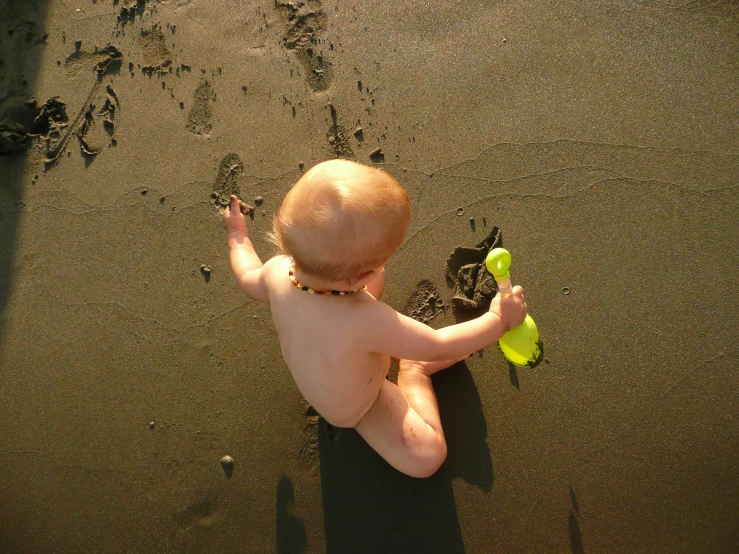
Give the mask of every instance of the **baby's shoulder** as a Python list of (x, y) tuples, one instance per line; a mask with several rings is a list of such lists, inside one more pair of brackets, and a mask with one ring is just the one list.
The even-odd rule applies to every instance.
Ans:
[(288, 275), (290, 259), (283, 255), (278, 255), (265, 262), (262, 268), (262, 277), (265, 283), (269, 286), (269, 282), (276, 278), (278, 276), (283, 274)]
[(265, 262), (263, 267), (268, 271), (273, 271), (275, 268), (280, 267), (285, 265), (289, 266), (290, 261), (288, 257), (283, 255), (276, 255)]

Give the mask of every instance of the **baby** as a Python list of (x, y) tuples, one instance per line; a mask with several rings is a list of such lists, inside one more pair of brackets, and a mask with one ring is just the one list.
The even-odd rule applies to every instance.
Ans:
[[(263, 264), (253, 247), (238, 198), (234, 195), (223, 215), (227, 229), (231, 264), (239, 286), (253, 299), (269, 303), (284, 358), (301, 393), (328, 423), (340, 427), (353, 427), (391, 466), (412, 477), (432, 476), (446, 458), (447, 448), (430, 376), (494, 342), (523, 321), (527, 311), (522, 287), (514, 287), (512, 295), (494, 297), (489, 311), (476, 319), (436, 330), (403, 315), (379, 300), (385, 280), (385, 265), (404, 240), (409, 229), (410, 205), (408, 194), (395, 179), (384, 171), (345, 160), (331, 160), (312, 167), (289, 191), (274, 219), (272, 239), (282, 253)], [(392, 356), (400, 359), (397, 385), (386, 379)]]

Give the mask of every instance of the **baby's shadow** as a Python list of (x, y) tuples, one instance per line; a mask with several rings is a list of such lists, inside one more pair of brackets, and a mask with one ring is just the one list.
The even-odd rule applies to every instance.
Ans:
[(488, 430), (478, 389), (466, 364), (458, 363), (453, 367), (435, 374), (432, 379), (437, 397), (443, 427), (448, 448), (448, 455), (444, 465), (448, 468), (452, 478), (460, 477), (488, 492), (493, 487), (494, 477), (492, 458), (487, 442)]
[(437, 473), (428, 479), (415, 479), (398, 472), (384, 460), (352, 429), (335, 429), (319, 418), (318, 430), (326, 547), (327, 553), (362, 552), (430, 552), (461, 553), (465, 551), (451, 482), (459, 476), (487, 491), (493, 487), (493, 466), (486, 440), (487, 428), (478, 393), (471, 374), (463, 362), (434, 375), (433, 380), (448, 446), (448, 458)]

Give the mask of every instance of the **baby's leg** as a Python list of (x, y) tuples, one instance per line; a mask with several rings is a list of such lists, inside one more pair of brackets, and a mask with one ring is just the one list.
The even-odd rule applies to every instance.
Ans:
[(366, 285), (368, 291), (374, 298), (378, 300), (381, 298), (384, 287), (385, 279), (385, 270), (386, 269), (382, 268), (375, 277), (375, 278)]
[(428, 477), (436, 471), (446, 458), (447, 448), (440, 420), (437, 400), (431, 382), (430, 375), (468, 357), (464, 356), (458, 359), (435, 362), (415, 362), (401, 359), (397, 385), (385, 380), (376, 401), (356, 427), (361, 436), (386, 460), (396, 469), (413, 477)]

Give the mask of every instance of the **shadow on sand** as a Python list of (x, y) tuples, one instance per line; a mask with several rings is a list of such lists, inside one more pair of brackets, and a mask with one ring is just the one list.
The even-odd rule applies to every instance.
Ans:
[(327, 553), (428, 552), (463, 553), (465, 549), (458, 519), (452, 483), (458, 476), (488, 492), (493, 486), (493, 466), (486, 440), (487, 430), (478, 392), (471, 374), (463, 362), (433, 376), (433, 380), (448, 445), (448, 458), (436, 474), (426, 479), (413, 479), (395, 470), (370, 448), (354, 429), (338, 429), (330, 427), (323, 419), (319, 419), (319, 446), (326, 546)]
[(276, 496), (276, 536), (277, 550), (278, 554), (299, 554), (305, 552), (307, 546), (306, 533), (304, 526), (300, 519), (293, 512), (293, 507), (295, 503), (294, 488), (292, 481), (288, 476), (282, 475), (278, 481)]
[(23, 180), (26, 164), (28, 141), (17, 140), (28, 130), (22, 126), (28, 102), (34, 96), (41, 56), (48, 37), (45, 27), (47, 3), (42, 0), (0, 0), (0, 260), (2, 264), (0, 271), (0, 350), (7, 314), (7, 308), (10, 299), (13, 268), (15, 263), (18, 227), (23, 203)]
[[(3, 340), (11, 293), (13, 269), (17, 263), (16, 256), (20, 216), (23, 208), (23, 182), (27, 159), (27, 144), (18, 144), (14, 139), (24, 130), (17, 128), (16, 118), (18, 107), (23, 107), (34, 96), (41, 56), (48, 36), (44, 30), (48, 4), (42, 0), (0, 0), (0, 264), (0, 368), (0, 379), (2, 379)], [(29, 526), (16, 506), (17, 500), (4, 493), (0, 498), (0, 552), (17, 552), (27, 546), (26, 530)], [(0, 388), (4, 388), (5, 382), (1, 380)], [(0, 489), (5, 490), (4, 483), (0, 483)]]

